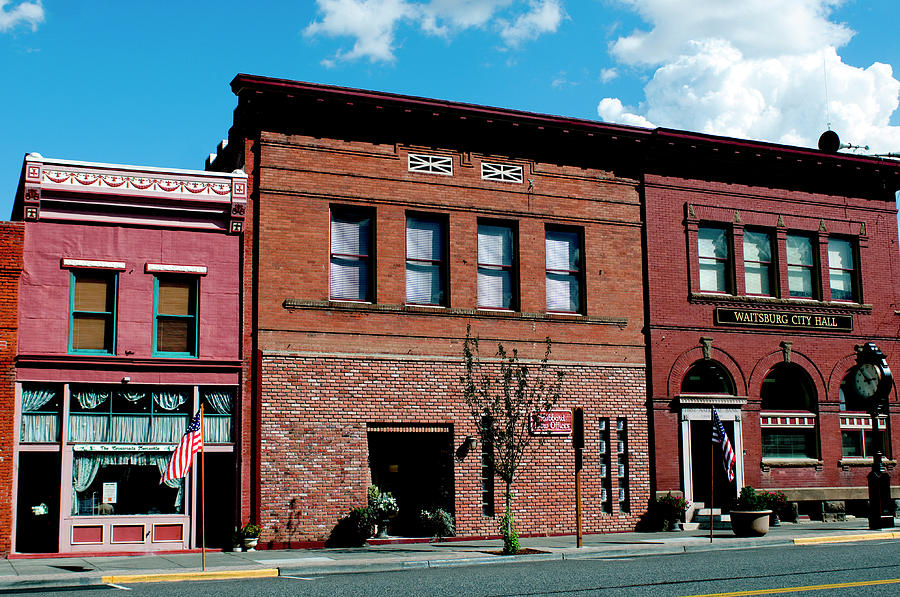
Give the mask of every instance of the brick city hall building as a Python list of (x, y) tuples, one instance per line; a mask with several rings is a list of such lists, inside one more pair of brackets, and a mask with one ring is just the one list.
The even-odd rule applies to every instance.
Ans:
[[(219, 407), (216, 472), (221, 478), (215, 516), (223, 545), (235, 527), (251, 519), (263, 527), (263, 547), (321, 545), (341, 517), (364, 503), (370, 483), (395, 494), (401, 512), (390, 527), (393, 535), (418, 536), (418, 511), (440, 507), (454, 515), (458, 536), (496, 536), (503, 511), (503, 485), (495, 480), (477, 425), (463, 399), (463, 343), (469, 326), (487, 355), (500, 343), (536, 364), (551, 337), (550, 367), (564, 374), (559, 410), (583, 408), (585, 446), (582, 485), (583, 529), (591, 533), (634, 530), (655, 494), (673, 491), (704, 504), (710, 496), (711, 410), (717, 408), (737, 453), (736, 483), (716, 479), (715, 504), (726, 504), (743, 485), (783, 490), (812, 515), (823, 502), (865, 500), (865, 475), (871, 462), (870, 418), (845, 388), (857, 345), (875, 341), (893, 364), (898, 354), (898, 243), (895, 193), (900, 187), (900, 164), (894, 161), (661, 129), (654, 130), (437, 100), (239, 74), (231, 83), (238, 100), (228, 138), (207, 161), (208, 173), (135, 171), (122, 167), (112, 175), (159, 179), (156, 194), (86, 193), (100, 165), (54, 162), (52, 171), (78, 170), (69, 188), (50, 177), (37, 204), (19, 199), (12, 223), (0, 226), (0, 334), (0, 366), (11, 387), (0, 387), (9, 414), (0, 432), (0, 450), (15, 452), (18, 464), (0, 458), (2, 486), (16, 488), (0, 519), (35, 525), (31, 507), (45, 502), (56, 512), (49, 542), (11, 547), (17, 551), (108, 550), (113, 543), (155, 550), (157, 538), (185, 548), (198, 545), (195, 476), (140, 512), (100, 509), (104, 485), (131, 466), (135, 483), (147, 477), (192, 406)], [(570, 435), (549, 436), (529, 453), (514, 488), (515, 525), (525, 535), (575, 532), (574, 451)], [(199, 293), (200, 305), (181, 314), (200, 340), (172, 353), (155, 345), (160, 283)], [(883, 426), (890, 471), (897, 448), (892, 436), (900, 411), (894, 391)], [(229, 190), (205, 203), (190, 191), (174, 197), (174, 181)], [(51, 466), (56, 480), (39, 486), (22, 474), (23, 461)], [(72, 303), (82, 280), (93, 280), (99, 313)], [(72, 343), (71, 329), (96, 319), (87, 352)]]

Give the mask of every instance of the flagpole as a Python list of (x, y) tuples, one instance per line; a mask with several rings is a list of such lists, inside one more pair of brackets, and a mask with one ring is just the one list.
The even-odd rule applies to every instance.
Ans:
[(201, 446), (201, 548), (202, 570), (205, 571), (205, 495), (205, 450), (203, 412), (203, 407), (201, 403), (200, 408)]
[[(711, 472), (710, 501), (709, 517), (710, 527), (710, 544), (713, 540), (714, 514), (714, 480), (715, 460), (715, 456), (714, 452), (715, 448), (715, 444), (711, 440), (710, 444), (711, 452), (710, 468)], [(713, 413), (713, 409), (711, 406), (710, 417), (711, 426), (714, 428), (715, 424)]]

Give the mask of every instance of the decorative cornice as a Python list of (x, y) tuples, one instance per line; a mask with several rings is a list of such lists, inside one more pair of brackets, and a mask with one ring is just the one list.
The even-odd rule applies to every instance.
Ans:
[(165, 264), (145, 263), (145, 273), (179, 273), (203, 275), (207, 275), (207, 267), (198, 265), (183, 265)]
[(61, 261), (61, 267), (66, 268), (80, 268), (101, 269), (122, 270), (126, 269), (127, 264), (123, 261), (113, 261), (93, 260), (81, 259), (63, 258)]
[(806, 312), (822, 312), (853, 315), (870, 315), (874, 306), (870, 304), (859, 304), (839, 302), (830, 302), (772, 297), (743, 296), (693, 292), (688, 296), (691, 303), (741, 307), (778, 308), (783, 308), (787, 307)]

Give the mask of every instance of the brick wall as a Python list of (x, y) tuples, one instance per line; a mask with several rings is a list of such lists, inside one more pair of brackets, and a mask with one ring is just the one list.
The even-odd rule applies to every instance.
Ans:
[(15, 362), (18, 319), (18, 294), (19, 278), (23, 267), (22, 254), (24, 238), (24, 225), (19, 223), (0, 222), (0, 411), (2, 415), (0, 419), (0, 555), (8, 554), (11, 548), (11, 532), (13, 517), (13, 497), (12, 492), (14, 477), (13, 460), (13, 449), (15, 438), (14, 415)]
[[(264, 541), (324, 541), (338, 519), (355, 506), (364, 505), (370, 478), (366, 423), (419, 423), (452, 425), (454, 450), (466, 436), (478, 434), (462, 399), (459, 378), (464, 372), (461, 359), (324, 356), (266, 353), (262, 358), (261, 429), (261, 522)], [(646, 507), (650, 489), (646, 429), (644, 367), (557, 364), (565, 374), (560, 408), (583, 407), (585, 419), (585, 454), (582, 478), (584, 532), (632, 530)], [(535, 441), (514, 487), (514, 514), (520, 534), (571, 533), (575, 531), (573, 451), (570, 438), (550, 437), (540, 446)], [(617, 503), (612, 514), (600, 512), (600, 439), (599, 418), (628, 418), (630, 513), (621, 513)], [(461, 460), (454, 460), (456, 525), (458, 536), (495, 535), (503, 507), (502, 482), (496, 480), (496, 517), (482, 517), (480, 460), (478, 449)], [(612, 498), (614, 502), (618, 486), (614, 477)]]

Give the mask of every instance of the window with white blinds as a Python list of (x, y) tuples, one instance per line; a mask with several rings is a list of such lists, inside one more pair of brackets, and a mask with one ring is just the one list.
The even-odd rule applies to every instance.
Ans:
[(546, 260), (546, 308), (548, 312), (558, 312), (579, 313), (583, 311), (581, 292), (583, 267), (583, 253), (580, 232), (568, 229), (551, 229), (547, 228), (545, 238)]
[(372, 287), (372, 250), (373, 218), (371, 212), (340, 209), (333, 209), (331, 220), (330, 298), (338, 300), (371, 301), (373, 296)]
[(857, 301), (856, 282), (856, 269), (854, 263), (854, 247), (850, 240), (838, 238), (829, 238), (828, 245), (829, 275), (832, 301)]
[(510, 225), (481, 223), (478, 226), (478, 255), (477, 276), (478, 306), (483, 308), (506, 309), (512, 310), (516, 308), (515, 238), (513, 229)]
[(410, 304), (433, 305), (446, 305), (446, 277), (445, 273), (446, 235), (446, 218), (417, 215), (409, 215), (407, 219), (406, 248), (406, 302)]

